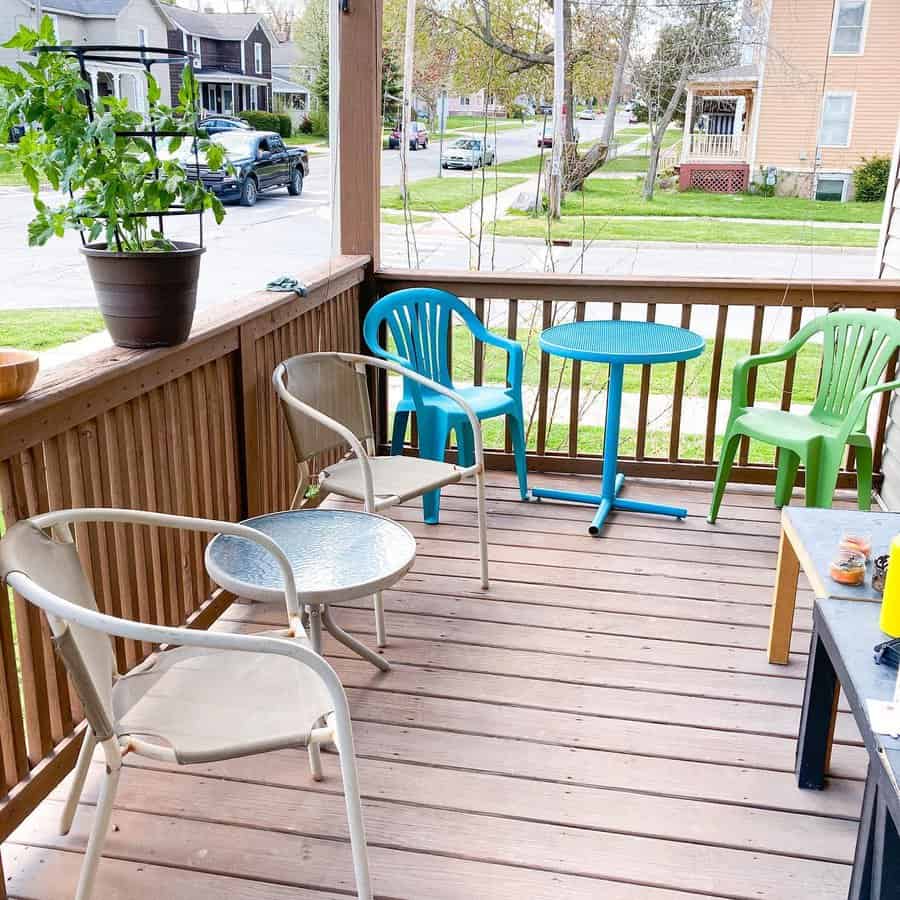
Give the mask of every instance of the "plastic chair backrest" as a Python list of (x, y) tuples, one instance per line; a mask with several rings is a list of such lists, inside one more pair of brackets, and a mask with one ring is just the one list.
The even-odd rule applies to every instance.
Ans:
[[(449, 355), (449, 335), (454, 312), (460, 317), (476, 338), (485, 333), (484, 326), (464, 302), (449, 292), (431, 288), (411, 288), (394, 292), (377, 301), (367, 313), (364, 324), (364, 338), (372, 353), (407, 367), (449, 388), (453, 388)], [(396, 353), (381, 345), (379, 333), (382, 324), (386, 324), (396, 348)]]
[(893, 353), (900, 345), (900, 322), (889, 316), (866, 311), (856, 312), (833, 312), (814, 320), (823, 336), (823, 357), (819, 389), (811, 414), (816, 419), (832, 423), (844, 422), (854, 401), (861, 391), (878, 383)]

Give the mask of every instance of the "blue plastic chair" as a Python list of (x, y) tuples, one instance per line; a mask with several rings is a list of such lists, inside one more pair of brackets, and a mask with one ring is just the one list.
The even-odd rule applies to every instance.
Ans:
[[(507, 415), (522, 500), (527, 499), (528, 491), (522, 391), (524, 356), (522, 347), (514, 341), (492, 334), (464, 302), (451, 293), (431, 288), (412, 288), (391, 293), (374, 304), (364, 320), (364, 337), (371, 353), (411, 369), (457, 392), (472, 408), (479, 420)], [(421, 457), (443, 461), (450, 432), (455, 431), (460, 463), (467, 466), (473, 464), (473, 437), (466, 417), (455, 403), (405, 378), (403, 396), (395, 412), (391, 450), (393, 456), (402, 453), (409, 413), (416, 412)], [(479, 386), (458, 388), (453, 384), (448, 360), (449, 334), (454, 312), (460, 317), (475, 339), (508, 352), (507, 384), (506, 388)], [(435, 525), (439, 520), (440, 491), (436, 491), (424, 496), (425, 521)], [(396, 353), (381, 345), (379, 333), (383, 324), (387, 325), (396, 348)]]

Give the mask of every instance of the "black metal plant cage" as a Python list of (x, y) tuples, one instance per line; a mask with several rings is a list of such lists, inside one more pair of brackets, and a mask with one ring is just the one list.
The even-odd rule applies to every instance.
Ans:
[[(137, 63), (143, 66), (148, 76), (154, 63), (169, 66), (181, 63), (193, 73), (194, 54), (190, 51), (171, 48), (101, 44), (88, 45), (60, 45), (35, 47), (30, 53), (35, 56), (43, 52), (59, 53), (71, 56), (78, 61), (82, 78), (89, 86), (85, 93), (85, 102), (90, 122), (95, 120), (95, 105), (90, 86), (90, 79), (87, 67), (87, 62), (101, 62), (131, 65)], [(157, 130), (151, 118), (148, 129), (116, 132), (118, 137), (143, 137), (149, 138), (155, 154), (157, 151), (157, 140), (163, 138), (182, 137), (193, 138), (193, 151), (196, 176), (200, 180), (199, 141), (200, 137), (198, 99), (196, 94), (193, 99), (193, 132)], [(133, 212), (127, 215), (133, 218), (158, 218), (159, 232), (164, 235), (164, 219), (169, 216), (198, 215), (199, 246), (204, 247), (203, 218), (204, 209), (188, 210), (181, 204), (173, 204), (168, 211)], [(88, 244), (82, 229), (80, 233), (83, 246)], [(159, 180), (159, 167), (154, 170), (154, 177)]]

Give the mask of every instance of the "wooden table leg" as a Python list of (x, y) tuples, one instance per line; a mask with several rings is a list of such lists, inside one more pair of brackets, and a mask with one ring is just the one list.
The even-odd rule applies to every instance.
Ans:
[(799, 788), (823, 789), (830, 758), (840, 684), (826, 648), (814, 626), (812, 637), (797, 751), (796, 774)]
[(789, 657), (800, 564), (792, 543), (783, 526), (780, 541), (770, 627), (768, 651), (768, 659), (771, 664), (787, 664)]

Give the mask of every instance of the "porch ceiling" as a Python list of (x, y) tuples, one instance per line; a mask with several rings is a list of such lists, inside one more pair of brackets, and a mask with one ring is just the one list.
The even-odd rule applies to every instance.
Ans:
[[(833, 778), (826, 792), (797, 790), (792, 772), (809, 637), (811, 592), (801, 583), (792, 662), (773, 671), (764, 654), (779, 525), (769, 494), (730, 490), (718, 525), (706, 525), (707, 489), (632, 482), (630, 497), (684, 503), (691, 513), (685, 523), (615, 513), (602, 539), (585, 535), (589, 510), (572, 505), (521, 503), (511, 474), (491, 472), (489, 478), (492, 586), (487, 594), (478, 588), (476, 530), (470, 486), (446, 489), (440, 526), (425, 526), (416, 507), (400, 507), (392, 515), (412, 529), (420, 546), (413, 572), (386, 596), (393, 671), (383, 676), (333, 642), (325, 650), (349, 692), (376, 895), (439, 900), (561, 897), (570, 900), (690, 900), (695, 897), (844, 900), (866, 765), (849, 713), (839, 712)], [(331, 900), (352, 892), (353, 881), (336, 757), (326, 756), (324, 782), (309, 781), (303, 752), (284, 752), (182, 770), (128, 756), (97, 888), (97, 897), (154, 900), (161, 894), (202, 900), (227, 893), (243, 900)], [(101, 772), (98, 761), (69, 836), (57, 835), (60, 790), (3, 847), (7, 891), (20, 900), (67, 900), (72, 897)], [(253, 604), (232, 606), (220, 628), (254, 631), (280, 625), (281, 609)], [(339, 609), (341, 624), (371, 640), (373, 618), (368, 600)], [(535, 482), (571, 488), (575, 479), (535, 474)]]

